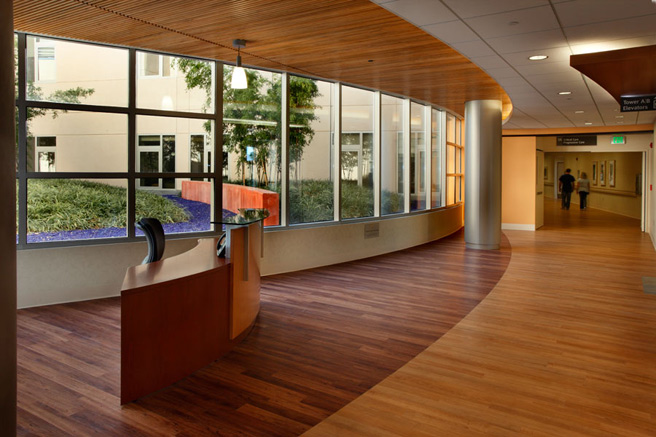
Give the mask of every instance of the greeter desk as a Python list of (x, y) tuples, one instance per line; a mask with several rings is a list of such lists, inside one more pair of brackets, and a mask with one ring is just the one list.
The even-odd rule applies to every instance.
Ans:
[(229, 257), (223, 258), (217, 256), (217, 238), (200, 239), (194, 248), (182, 254), (153, 263), (131, 267), (127, 270), (121, 293), (121, 404), (127, 403), (172, 384), (217, 359), (229, 351), (247, 335), (254, 324), (260, 305), (260, 264), (262, 237), (262, 221), (228, 227), (230, 243)]

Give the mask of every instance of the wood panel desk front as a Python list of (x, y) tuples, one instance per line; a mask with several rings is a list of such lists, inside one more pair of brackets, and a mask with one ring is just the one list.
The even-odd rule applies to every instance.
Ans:
[[(258, 223), (231, 230), (232, 250), (230, 259), (216, 257), (216, 238), (201, 239), (195, 248), (177, 256), (149, 264), (130, 267), (126, 274), (121, 293), (121, 404), (129, 402), (172, 384), (217, 359), (229, 351), (249, 333), (259, 311), (260, 273), (259, 267), (261, 235)], [(249, 281), (243, 281), (244, 250), (248, 251)], [(247, 231), (248, 248), (243, 246)]]

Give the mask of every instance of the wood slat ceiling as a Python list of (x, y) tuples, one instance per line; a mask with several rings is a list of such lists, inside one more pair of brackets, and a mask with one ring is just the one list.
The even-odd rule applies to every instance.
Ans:
[(511, 111), (510, 99), (500, 86), (482, 70), (444, 43), (368, 0), (208, 0), (200, 1), (178, 0), (14, 0), (14, 26), (16, 30), (167, 52), (234, 62), (236, 54), (231, 41), (238, 38), (247, 40), (247, 47), (242, 52), (243, 64), (303, 74), (382, 90), (437, 104), (464, 115), (464, 103), (469, 100), (496, 99), (503, 101), (505, 118)]

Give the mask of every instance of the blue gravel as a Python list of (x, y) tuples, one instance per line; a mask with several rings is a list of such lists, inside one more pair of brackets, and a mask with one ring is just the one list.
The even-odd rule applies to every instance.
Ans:
[[(190, 215), (190, 220), (185, 222), (163, 224), (165, 234), (171, 234), (208, 231), (210, 230), (210, 205), (205, 203), (188, 200), (174, 195), (165, 195), (165, 197), (176, 203), (187, 210)], [(52, 241), (81, 240), (86, 239), (113, 238), (126, 237), (127, 233), (126, 228), (111, 227), (111, 228), (36, 233), (28, 234), (27, 239), (28, 243), (32, 243)], [(228, 217), (234, 215), (233, 211), (223, 210), (223, 217)], [(141, 231), (137, 229), (135, 234), (144, 235)]]

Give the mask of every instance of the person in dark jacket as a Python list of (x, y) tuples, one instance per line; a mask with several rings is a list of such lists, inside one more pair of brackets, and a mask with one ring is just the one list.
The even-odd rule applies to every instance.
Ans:
[(559, 179), (559, 189), (561, 193), (562, 201), (562, 209), (569, 209), (571, 199), (571, 195), (574, 190), (574, 183), (576, 182), (575, 178), (571, 174), (571, 169), (567, 168), (564, 173)]

